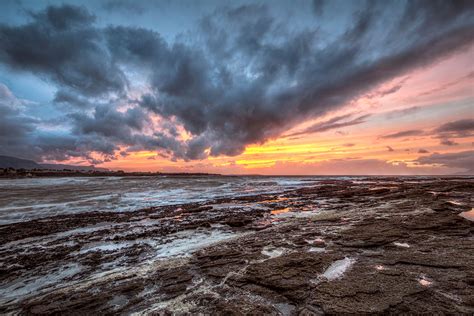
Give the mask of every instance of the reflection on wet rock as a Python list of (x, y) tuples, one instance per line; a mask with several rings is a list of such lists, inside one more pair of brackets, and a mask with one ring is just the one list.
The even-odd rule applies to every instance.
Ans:
[[(275, 180), (253, 178), (244, 184), (233, 179), (227, 184), (221, 179), (199, 179), (197, 185), (205, 187), (212, 182), (211, 195), (189, 194), (189, 200), (178, 202), (170, 192), (172, 204), (154, 202), (157, 195), (151, 195), (151, 207), (132, 209), (122, 208), (129, 195), (113, 196), (120, 209), (98, 209), (91, 209), (90, 199), (83, 199), (97, 183), (77, 186), (76, 180), (55, 179), (46, 190), (60, 184), (72, 192), (77, 189), (81, 201), (64, 202), (55, 194), (38, 203), (38, 210), (28, 200), (1, 206), (0, 245), (0, 313), (35, 314), (208, 314), (225, 315), (237, 312), (256, 315), (383, 314), (415, 313), (474, 314), (474, 255), (472, 208), (474, 182), (472, 178), (345, 177), (341, 178), (316, 178), (306, 181), (291, 180), (288, 187)], [(172, 190), (179, 186), (192, 191), (188, 180), (179, 179), (177, 184), (166, 184)], [(36, 187), (34, 183), (19, 183), (14, 190)], [(102, 179), (101, 185), (110, 190), (108, 182), (120, 179)], [(16, 208), (26, 216), (22, 221), (12, 210)], [(63, 207), (58, 214), (51, 213), (51, 207)], [(138, 178), (132, 183), (144, 192)], [(37, 195), (42, 191), (38, 186), (31, 191)], [(234, 194), (237, 190), (249, 192), (254, 194)], [(50, 198), (56, 201), (45, 208)]]

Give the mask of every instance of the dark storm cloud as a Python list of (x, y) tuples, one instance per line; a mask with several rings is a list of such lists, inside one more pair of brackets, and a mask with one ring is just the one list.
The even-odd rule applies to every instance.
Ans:
[(402, 131), (386, 135), (380, 137), (385, 139), (398, 138), (406, 137), (417, 136), (425, 134), (425, 132), (421, 130), (405, 130), (407, 131)]
[(22, 106), (21, 101), (15, 98), (7, 87), (0, 83), (0, 149), (5, 155), (6, 148), (10, 148), (15, 146), (20, 143), (24, 143), (30, 133), (35, 130), (34, 124), (38, 121), (33, 118), (26, 116), (21, 113), (21, 108)]
[(92, 157), (88, 154), (93, 151), (101, 152), (106, 156), (113, 157), (114, 153), (118, 148), (114, 143), (106, 139), (92, 136), (78, 137), (75, 135), (65, 135), (60, 132), (38, 132), (37, 126), (41, 121), (26, 116), (19, 111), (11, 108), (0, 102), (0, 154), (32, 159), (39, 161), (44, 160), (65, 160), (71, 157), (81, 157), (92, 160)]
[[(248, 6), (219, 11), (203, 20), (201, 27), (205, 45), (193, 50), (193, 57), (188, 49), (176, 49), (171, 70), (161, 66), (154, 76), (160, 80), (154, 80), (156, 93), (145, 98), (142, 103), (163, 116), (176, 116), (188, 131), (200, 137), (205, 137), (213, 155), (225, 154), (230, 155), (241, 153), (247, 144), (263, 142), (267, 139), (278, 135), (301, 119), (323, 114), (340, 106), (378, 84), (411, 68), (425, 65), (471, 41), (470, 33), (473, 29), (473, 25), (464, 21), (464, 12), (459, 11), (448, 20), (443, 16), (438, 17), (445, 25), (435, 27), (424, 18), (437, 18), (430, 7), (426, 13), (420, 3), (417, 16), (409, 23), (418, 30), (392, 52), (381, 51), (380, 58), (370, 61), (365, 59), (365, 49), (372, 33), (380, 21), (376, 19), (379, 8), (367, 8), (366, 13), (357, 15), (352, 27), (340, 37), (323, 49), (317, 46), (317, 31), (303, 30), (289, 36), (289, 31), (271, 16), (265, 8), (260, 6)], [(234, 63), (237, 69), (229, 68)]]
[(121, 92), (126, 84), (126, 79), (123, 73), (113, 62), (108, 51), (100, 44), (101, 30), (94, 28), (93, 23), (96, 18), (83, 7), (64, 5), (59, 7), (53, 6), (49, 7), (44, 11), (37, 13), (31, 13), (32, 22), (19, 26), (0, 25), (0, 61), (15, 69), (30, 71), (55, 82), (61, 85), (85, 95), (98, 95), (110, 92)]
[[(118, 0), (109, 0), (103, 2), (102, 7), (107, 10), (112, 11), (117, 11), (124, 12), (128, 14), (132, 13), (140, 15), (144, 13), (146, 8), (145, 3), (143, 3), (143, 1), (134, 0), (136, 1)], [(151, 3), (151, 0), (146, 2)]]
[[(362, 2), (345, 32), (325, 38), (318, 25), (296, 28), (282, 16), (275, 16), (265, 5), (251, 5), (220, 9), (202, 18), (198, 27), (171, 43), (164, 40), (160, 34), (150, 29), (119, 26), (98, 27), (94, 21), (100, 19), (83, 7), (65, 5), (31, 13), (31, 21), (22, 25), (0, 25), (0, 61), (14, 69), (30, 71), (56, 84), (59, 88), (55, 102), (77, 108), (66, 116), (72, 123), (71, 137), (75, 139), (71, 144), (60, 138), (55, 148), (53, 140), (40, 140), (36, 137), (38, 153), (61, 155), (61, 147), (65, 156), (86, 155), (93, 149), (110, 156), (121, 145), (129, 146), (129, 150), (162, 150), (175, 159), (200, 159), (210, 155), (238, 155), (248, 144), (261, 143), (278, 136), (302, 120), (317, 117), (339, 108), (384, 82), (418, 67), (423, 67), (473, 42), (473, 1), (455, 1)], [(193, 136), (187, 141), (178, 140), (175, 133), (150, 132), (145, 129), (150, 113), (161, 116), (164, 122), (176, 122)], [(125, 100), (131, 80), (130, 74), (140, 73), (150, 87), (149, 93), (136, 100)], [(367, 117), (363, 116), (352, 119), (346, 118), (311, 127), (315, 132), (359, 124)], [(135, 107), (124, 112), (117, 112), (115, 102), (106, 102), (109, 95), (131, 102)], [(330, 11), (331, 3), (315, 1), (315, 12), (324, 17), (339, 13)], [(112, 10), (125, 2), (105, 2)], [(401, 88), (400, 84), (382, 93), (392, 93)], [(383, 19), (396, 11), (395, 19)]]
[(91, 23), (95, 21), (95, 16), (83, 7), (72, 6), (66, 5), (61, 6), (51, 6), (46, 9), (47, 10), (36, 13), (31, 11), (31, 16), (40, 24), (37, 26), (44, 26), (56, 31), (64, 31), (70, 29), (81, 27)]
[(56, 92), (55, 97), (53, 101), (58, 104), (72, 106), (70, 107), (77, 108), (89, 108), (91, 107), (95, 104), (92, 102), (87, 98), (82, 97), (82, 96), (70, 91), (66, 90), (60, 90)]
[(313, 0), (312, 3), (312, 7), (314, 11), (314, 12), (317, 16), (321, 16), (323, 14), (324, 10), (324, 8), (326, 1), (322, 0)]
[[(145, 111), (141, 108), (137, 107), (128, 109), (124, 112), (117, 111), (114, 107), (102, 105), (96, 107), (94, 113), (90, 115), (82, 113), (75, 113), (70, 115), (72, 120), (73, 132), (79, 139), (84, 138), (95, 137), (103, 142), (103, 144), (111, 144), (128, 146), (128, 151), (153, 150), (163, 149), (178, 158), (185, 158), (183, 144), (176, 140), (174, 135), (169, 135), (159, 132), (155, 132), (151, 134), (145, 134), (144, 130), (150, 120)], [(112, 151), (108, 150), (106, 153), (110, 155)], [(114, 150), (119, 149), (115, 146)], [(97, 150), (103, 152), (103, 150)]]
[(470, 174), (474, 174), (474, 151), (462, 151), (464, 152), (442, 154), (438, 153), (434, 153), (428, 156), (424, 156), (417, 159), (416, 162), (419, 164), (437, 164), (448, 167), (457, 168), (467, 169)]
[(104, 156), (105, 159), (113, 159), (115, 151), (119, 149), (116, 144), (107, 139), (91, 135), (83, 137), (78, 137), (74, 135), (67, 135), (43, 133), (38, 135), (35, 135), (31, 142), (36, 145), (31, 158), (39, 159), (39, 157), (46, 160), (54, 160), (61, 161), (66, 160), (72, 157), (80, 158), (84, 158), (93, 163), (95, 159), (88, 154), (93, 151), (101, 152)]
[(88, 115), (81, 113), (76, 113), (71, 115), (74, 122), (74, 131), (78, 134), (93, 134), (120, 139), (128, 139), (131, 135), (133, 130), (141, 131), (147, 122), (148, 118), (144, 111), (139, 108), (132, 108), (123, 113), (116, 110), (112, 107), (102, 106), (97, 106), (93, 115)]
[(89, 154), (92, 151), (97, 151), (102, 153), (106, 156), (113, 157), (114, 151), (118, 149), (114, 143), (104, 138), (86, 135), (82, 137), (75, 135), (65, 135), (62, 131), (48, 132), (42, 132), (38, 131), (38, 125), (45, 123), (33, 117), (26, 116), (24, 112), (28, 105), (23, 104), (23, 101), (16, 99), (5, 86), (0, 85), (0, 154), (20, 157), (37, 160), (47, 159), (58, 160), (65, 160), (71, 157), (82, 157), (93, 160)]

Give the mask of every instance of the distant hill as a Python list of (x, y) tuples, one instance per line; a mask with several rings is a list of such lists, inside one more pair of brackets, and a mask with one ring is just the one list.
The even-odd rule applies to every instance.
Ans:
[(20, 168), (27, 169), (43, 169), (41, 165), (31, 160), (22, 159), (14, 157), (4, 156), (0, 156), (0, 168), (7, 168), (22, 169)]
[(13, 157), (7, 156), (0, 156), (0, 168), (28, 169), (43, 169), (60, 170), (67, 169), (71, 170), (98, 171), (109, 171), (105, 168), (97, 168), (93, 166), (81, 166), (61, 164), (40, 164), (34, 161), (30, 160)]

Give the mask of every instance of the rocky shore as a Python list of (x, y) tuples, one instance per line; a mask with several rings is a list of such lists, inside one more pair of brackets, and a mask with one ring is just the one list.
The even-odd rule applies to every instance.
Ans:
[(366, 314), (430, 313), (449, 314), (474, 314), (474, 178), (381, 178), (325, 180), (309, 187), (284, 192), (232, 198), (225, 198), (199, 203), (159, 207), (127, 212), (93, 212), (56, 216), (0, 226), (0, 314), (145, 314), (168, 315), (196, 314), (229, 315), (313, 315), (351, 313)]

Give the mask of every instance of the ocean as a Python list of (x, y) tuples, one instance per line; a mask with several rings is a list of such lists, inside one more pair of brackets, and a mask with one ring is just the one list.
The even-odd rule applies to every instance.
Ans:
[[(0, 225), (58, 215), (94, 211), (131, 211), (148, 207), (200, 202), (222, 197), (233, 197), (266, 193), (275, 193), (306, 186), (313, 185), (322, 179), (331, 179), (327, 177), (278, 177), (256, 176), (187, 176), (183, 177), (169, 176), (163, 176), (153, 177), (143, 176), (141, 177), (78, 177), (56, 178), (33, 178), (0, 180)], [(348, 177), (333, 177), (339, 179)]]

